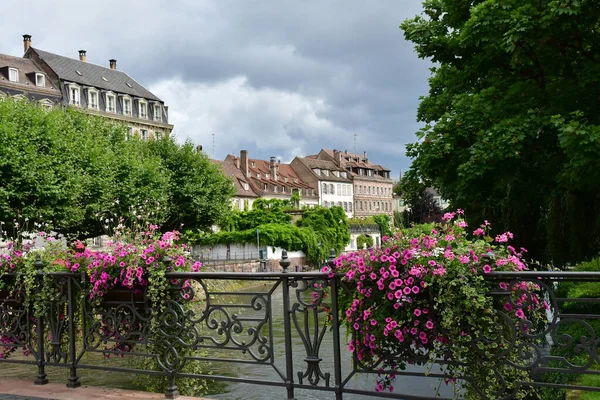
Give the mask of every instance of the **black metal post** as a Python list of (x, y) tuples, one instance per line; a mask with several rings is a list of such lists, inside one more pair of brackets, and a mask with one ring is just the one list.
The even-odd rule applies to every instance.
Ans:
[(70, 388), (78, 388), (81, 384), (77, 375), (76, 363), (77, 365), (76, 346), (75, 313), (76, 298), (75, 300), (72, 286), (74, 277), (68, 277), (68, 312), (69, 326), (68, 325), (69, 332), (69, 345), (70, 373), (66, 386)]
[[(294, 396), (293, 359), (291, 333), (291, 328), (290, 313), (291, 313), (290, 304), (289, 278), (286, 274), (282, 278), (283, 291), (284, 321), (285, 348), (286, 368), (286, 379), (287, 399), (292, 400), (296, 398)], [(287, 250), (282, 250), (282, 257), (279, 264), (283, 268), (283, 272), (286, 273), (291, 261), (287, 258)]]
[[(35, 385), (46, 385), (49, 381), (45, 372), (45, 354), (44, 337), (45, 333), (44, 320), (44, 316), (40, 315), (37, 320), (37, 353), (38, 357), (37, 361), (38, 369), (38, 374), (36, 379), (34, 382)], [(44, 265), (39, 254), (38, 254), (34, 263), (37, 271), (36, 277), (38, 285), (37, 290), (39, 294), (42, 290), (43, 282), (43, 275), (44, 273), (42, 269)]]
[[(337, 285), (338, 281), (338, 277), (334, 276), (330, 281), (331, 293), (331, 305), (332, 319), (334, 362), (335, 394), (337, 400), (343, 400), (342, 383), (341, 358), (340, 337), (339, 320), (338, 299), (337, 295), (338, 287)], [(332, 272), (335, 266), (334, 262), (335, 258), (335, 250), (331, 248), (330, 256), (327, 263)]]

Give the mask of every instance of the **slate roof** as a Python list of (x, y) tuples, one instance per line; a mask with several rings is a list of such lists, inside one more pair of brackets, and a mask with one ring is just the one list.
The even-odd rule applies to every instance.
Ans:
[[(146, 89), (125, 73), (119, 70), (115, 70), (91, 63), (69, 58), (48, 52), (35, 48), (30, 48), (30, 51), (35, 51), (39, 56), (58, 76), (62, 80), (103, 89), (156, 101), (163, 101)], [(80, 71), (80, 75), (75, 71)], [(106, 82), (103, 78), (102, 77), (106, 78)]]
[[(37, 65), (33, 60), (2, 54), (0, 54), (0, 82), (4, 87), (9, 85), (12, 87), (21, 89), (27, 91), (43, 91), (52, 96), (60, 96), (61, 94), (60, 90), (54, 86), (54, 84), (40, 66)], [(19, 75), (18, 82), (10, 82), (8, 75), (8, 67), (19, 69), (18, 70)], [(35, 76), (30, 75), (37, 72), (45, 75), (45, 87), (38, 87), (35, 83)]]

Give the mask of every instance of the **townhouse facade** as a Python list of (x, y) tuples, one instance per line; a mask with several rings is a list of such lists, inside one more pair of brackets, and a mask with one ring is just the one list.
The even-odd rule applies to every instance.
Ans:
[(127, 74), (117, 69), (117, 61), (111, 58), (107, 68), (87, 62), (87, 52), (79, 49), (79, 59), (73, 59), (32, 47), (32, 35), (23, 35), (24, 54), (22, 58), (0, 54), (0, 97), (22, 98), (38, 102), (44, 107), (64, 106), (79, 109), (87, 113), (118, 121), (126, 125), (128, 138), (137, 134), (142, 140), (156, 139), (170, 135), (173, 127), (168, 121), (168, 108), (162, 100), (138, 83)]
[(318, 204), (323, 207), (330, 208), (328, 207), (339, 206), (343, 208), (348, 218), (353, 218), (353, 185), (350, 177), (349, 172), (339, 167), (333, 162), (326, 160), (320, 160), (313, 158), (295, 157), (290, 164), (303, 181), (313, 187), (316, 187), (318, 192)]
[(247, 150), (241, 150), (239, 156), (229, 154), (222, 163), (224, 173), (236, 181), (237, 194), (234, 201), (238, 200), (238, 209), (241, 200), (243, 204), (242, 209), (251, 209), (253, 201), (257, 198), (291, 200), (294, 193), (298, 193), (300, 197), (299, 206), (313, 207), (319, 204), (318, 190), (301, 179), (290, 164), (282, 163), (272, 156), (269, 161), (249, 158)]
[(390, 170), (380, 165), (370, 162), (365, 151), (363, 155), (350, 153), (347, 151), (343, 151), (322, 149), (314, 158), (332, 162), (338, 167), (348, 172), (353, 184), (353, 200), (354, 202), (353, 213), (355, 217), (363, 218), (383, 214), (393, 216), (393, 184), (390, 174)]

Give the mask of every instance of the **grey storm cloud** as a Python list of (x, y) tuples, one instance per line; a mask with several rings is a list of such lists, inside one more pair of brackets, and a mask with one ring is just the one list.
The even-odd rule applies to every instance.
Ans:
[[(88, 50), (88, 61), (105, 66), (110, 58), (118, 59), (118, 66), (163, 99), (170, 109), (170, 118), (179, 140), (189, 139), (202, 145), (211, 157), (223, 159), (227, 153), (238, 153), (241, 148), (248, 149), (251, 157), (264, 158), (274, 155), (288, 161), (295, 156), (316, 153), (322, 147), (353, 150), (355, 133), (357, 152), (368, 151), (371, 160), (391, 168), (395, 177), (400, 169), (406, 170), (411, 162), (404, 156), (405, 144), (415, 141), (415, 133), (419, 128), (416, 117), (419, 96), (426, 94), (430, 63), (417, 58), (411, 43), (405, 41), (399, 26), (403, 20), (421, 12), (421, 0), (380, 0), (368, 2), (361, 0), (176, 0), (124, 1), (26, 0), (3, 3), (3, 15), (22, 16), (3, 20), (0, 29), (3, 39), (0, 45), (0, 53), (19, 55), (22, 51), (21, 34), (32, 34), (34, 47), (76, 58), (78, 49)], [(36, 13), (21, 14), (24, 9), (35, 9)]]

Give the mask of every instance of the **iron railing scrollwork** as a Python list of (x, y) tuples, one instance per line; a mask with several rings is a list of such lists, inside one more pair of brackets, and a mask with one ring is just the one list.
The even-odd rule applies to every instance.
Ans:
[[(277, 397), (300, 398), (303, 390), (321, 391), (320, 398), (342, 399), (345, 393), (392, 398), (436, 398), (436, 392), (414, 394), (407, 383), (417, 379), (446, 379), (442, 368), (418, 367), (433, 356), (416, 350), (411, 354), (390, 354), (364, 362), (345, 350), (346, 339), (353, 334), (346, 330), (338, 292), (351, 290), (341, 277), (319, 272), (296, 273), (287, 271), (289, 261), (285, 253), (281, 262), (282, 272), (228, 273), (207, 272), (195, 273), (166, 273), (171, 283), (171, 296), (160, 313), (153, 308), (145, 291), (117, 290), (99, 306), (93, 306), (89, 297), (90, 283), (83, 273), (43, 273), (40, 261), (36, 278), (41, 283), (51, 282), (56, 290), (42, 317), (34, 318), (32, 308), (26, 306), (24, 291), (0, 289), (0, 354), (5, 354), (0, 363), (19, 363), (31, 366), (36, 384), (46, 384), (48, 380), (45, 369), (48, 365), (69, 369), (67, 387), (80, 387), (79, 369), (94, 369), (162, 375), (168, 378), (167, 398), (176, 398), (178, 393), (174, 378), (181, 377), (238, 382), (274, 387), (270, 392), (280, 391)], [(600, 375), (600, 337), (594, 321), (600, 320), (600, 299), (592, 298), (577, 299), (562, 297), (557, 285), (569, 282), (600, 282), (600, 273), (544, 272), (497, 272), (485, 276), (497, 289), (489, 293), (497, 303), (495, 335), (473, 338), (474, 342), (497, 343), (492, 372), (500, 384), (494, 395), (499, 399), (513, 398), (520, 386), (502, 385), (506, 368), (527, 371), (531, 381), (519, 382), (523, 385), (599, 391), (599, 387), (582, 387), (573, 381), (580, 374)], [(187, 365), (206, 362), (227, 364), (235, 367), (250, 365), (254, 374), (250, 376), (185, 372)], [(526, 310), (528, 302), (543, 301), (547, 303), (547, 320), (542, 322), (527, 319), (527, 314), (516, 322), (509, 311), (518, 305)], [(372, 374), (395, 374), (398, 379), (394, 393), (376, 393)], [(214, 282), (235, 281), (252, 282), (249, 289), (232, 291)], [(111, 361), (122, 356), (147, 360), (141, 368)], [(414, 366), (405, 370), (381, 370), (401, 359), (409, 359)], [(548, 373), (568, 374), (574, 378), (562, 383), (550, 382), (545, 378)], [(449, 359), (444, 353), (433, 358), (438, 365), (461, 361)], [(14, 276), (6, 273), (1, 279), (10, 287)], [(101, 363), (93, 362), (94, 355), (109, 359)], [(183, 303), (192, 301), (195, 307), (182, 307)], [(442, 393), (440, 398), (450, 398), (452, 393)]]

